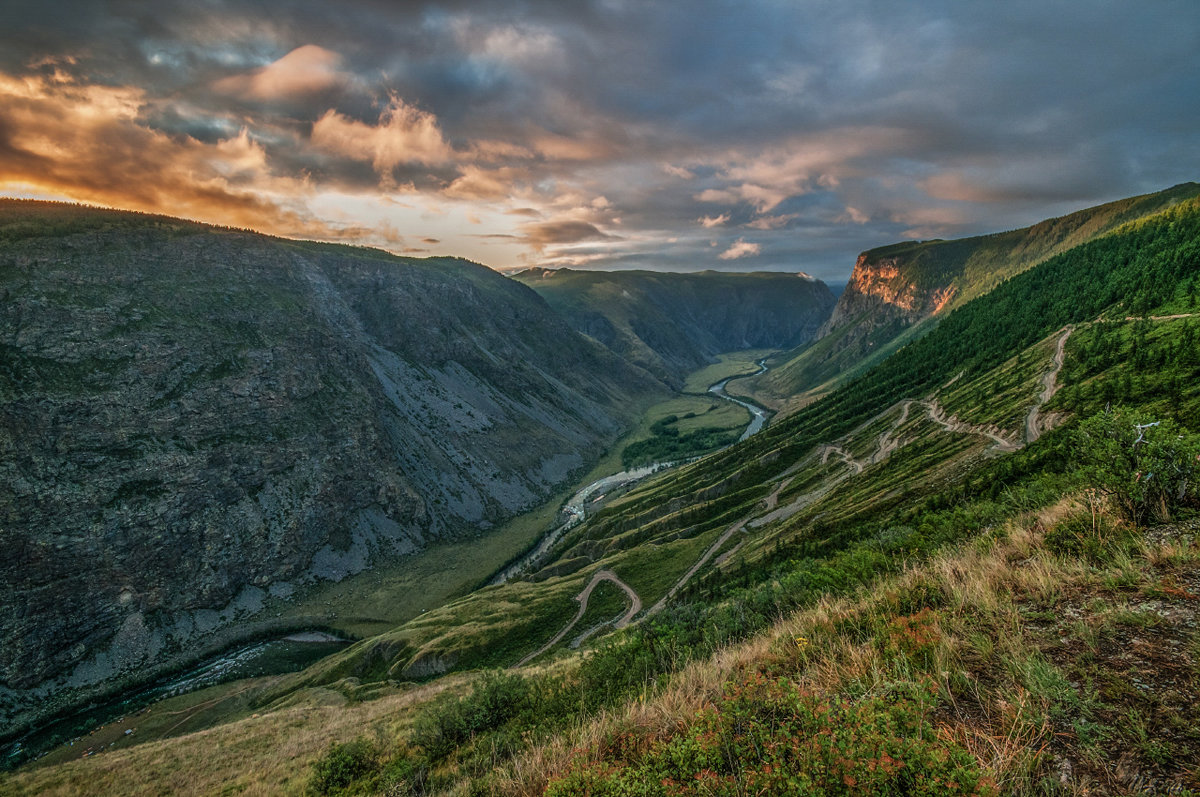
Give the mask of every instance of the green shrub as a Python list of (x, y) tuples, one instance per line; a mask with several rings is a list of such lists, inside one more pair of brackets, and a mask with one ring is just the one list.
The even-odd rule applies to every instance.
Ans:
[(369, 740), (360, 737), (350, 742), (335, 744), (325, 755), (314, 764), (312, 776), (309, 785), (310, 792), (320, 795), (334, 794), (346, 788), (355, 782), (376, 772), (381, 764), (379, 752)]
[(1115, 553), (1126, 549), (1135, 537), (1130, 528), (1112, 523), (1102, 515), (1073, 515), (1058, 523), (1046, 532), (1044, 540), (1045, 547), (1050, 551), (1061, 556), (1069, 556), (1083, 559), (1094, 565), (1111, 564)]
[(909, 686), (887, 696), (851, 701), (810, 694), (785, 680), (771, 681), (759, 676), (732, 687), (716, 707), (700, 712), (691, 728), (667, 741), (643, 747), (624, 739), (609, 745), (608, 764), (579, 766), (548, 786), (547, 797), (669, 795), (995, 795), (998, 789), (980, 770), (976, 759), (957, 744), (939, 738), (927, 719), (935, 700), (933, 687)]
[(448, 697), (432, 705), (417, 718), (412, 739), (413, 743), (423, 748), (430, 759), (435, 761), (447, 756), (458, 747), (478, 735), (512, 724), (531, 727), (536, 725), (535, 710), (539, 702), (538, 682), (518, 675), (499, 672), (486, 675), (475, 684), (470, 694), (461, 698)]
[(1142, 413), (1119, 409), (1096, 415), (1080, 424), (1073, 437), (1074, 446), (1085, 478), (1097, 489), (1110, 498), (1124, 516), (1139, 527), (1150, 520), (1167, 521), (1179, 507), (1196, 504), (1200, 479), (1200, 437), (1178, 427), (1170, 419), (1155, 420)]

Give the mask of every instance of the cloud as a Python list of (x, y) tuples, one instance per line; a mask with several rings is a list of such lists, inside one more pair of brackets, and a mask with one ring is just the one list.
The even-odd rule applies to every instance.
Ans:
[(601, 159), (613, 151), (612, 143), (595, 135), (585, 138), (579, 138), (543, 132), (532, 140), (532, 144), (537, 153), (548, 159), (558, 161), (587, 161)]
[(791, 222), (799, 218), (799, 214), (794, 213), (771, 216), (763, 216), (747, 223), (745, 226), (752, 229), (768, 231), (782, 228), (786, 226)]
[(718, 255), (719, 259), (724, 260), (734, 260), (746, 257), (759, 255), (761, 251), (761, 245), (753, 242), (748, 242), (740, 238)]
[(215, 82), (214, 87), (217, 91), (248, 99), (267, 101), (313, 94), (346, 87), (354, 81), (354, 75), (342, 69), (342, 57), (336, 53), (316, 45), (308, 44), (295, 49), (276, 61), (251, 72), (227, 77)]
[(725, 213), (717, 216), (704, 216), (698, 219), (699, 223), (705, 228), (711, 228), (725, 225), (730, 219), (730, 214)]
[[(536, 257), (571, 257), (590, 267), (696, 268), (715, 261), (709, 238), (724, 227), (752, 233), (762, 251), (725, 267), (804, 269), (825, 278), (844, 276), (860, 250), (910, 236), (973, 234), (1016, 227), (1094, 203), (1165, 187), (1200, 174), (1200, 53), (1186, 0), (1164, 0), (1176, 13), (1150, 14), (1134, 4), (1109, 3), (1098, 15), (1082, 0), (1038, 4), (962, 3), (885, 4), (864, 0), (829, 3), (565, 3), (546, 0), (308, 3), (282, 14), (265, 4), (163, 0), (135, 13), (130, 5), (61, 0), (54, 3), (0, 5), (0, 186), (40, 186), (47, 194), (186, 215), (289, 235), (363, 235), (370, 242), (437, 237), (439, 250), (489, 255), (499, 267)], [(587, 228), (528, 230), (530, 222), (591, 225)], [(726, 218), (721, 227), (706, 228), (697, 220)]]
[(868, 223), (871, 219), (869, 215), (855, 207), (847, 205), (843, 214), (836, 217), (835, 221), (842, 223), (847, 222), (860, 225)]
[(698, 193), (694, 197), (698, 202), (715, 203), (733, 203), (739, 200), (739, 194), (733, 190), (708, 188)]
[(380, 115), (377, 124), (371, 125), (350, 118), (330, 108), (312, 127), (311, 141), (318, 148), (350, 159), (368, 161), (386, 182), (390, 181), (392, 170), (399, 165), (411, 163), (430, 165), (444, 164), (452, 160), (455, 154), (446, 141), (434, 115), (410, 105), (398, 96), (392, 96), (389, 104)]
[(618, 236), (605, 233), (591, 223), (574, 220), (557, 220), (542, 222), (521, 224), (524, 241), (538, 250), (554, 244), (573, 244), (588, 241), (606, 241), (619, 240)]
[(245, 130), (211, 144), (187, 137), (175, 138), (140, 124), (140, 113), (147, 101), (144, 91), (133, 87), (112, 87), (31, 77), (16, 79), (0, 74), (0, 184), (25, 184), (49, 195), (120, 207), (180, 215), (236, 226), (268, 228), (285, 234), (334, 237), (337, 229), (306, 216), (298, 202), (310, 191), (304, 180), (270, 173), (264, 148)]
[(511, 196), (514, 192), (519, 172), (512, 168), (485, 169), (474, 165), (466, 165), (461, 168), (461, 174), (444, 191), (445, 195), (453, 198), (467, 200), (497, 200)]

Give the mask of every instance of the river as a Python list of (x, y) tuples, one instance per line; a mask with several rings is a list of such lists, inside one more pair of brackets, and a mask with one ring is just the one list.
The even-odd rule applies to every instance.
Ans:
[(143, 709), (159, 701), (229, 681), (298, 671), (323, 658), (346, 647), (351, 642), (320, 631), (289, 633), (281, 638), (244, 645), (208, 659), (180, 673), (164, 677), (135, 691), (104, 699), (70, 714), (55, 719), (0, 747), (0, 772), (41, 756), (60, 745), (69, 744), (99, 727)]
[[(305, 632), (240, 647), (209, 659), (183, 672), (159, 680), (138, 690), (93, 705), (36, 729), (1, 748), (0, 770), (12, 768), (82, 736), (99, 726), (142, 709), (155, 702), (233, 680), (297, 671), (344, 647), (350, 642), (319, 632)], [(568, 531), (586, 519), (589, 506), (612, 491), (638, 482), (650, 476), (693, 460), (656, 463), (603, 477), (592, 482), (575, 493), (565, 505), (566, 521), (543, 536), (532, 550), (494, 576), (490, 584), (501, 584), (529, 570), (543, 559)], [(748, 409), (753, 416), (738, 443), (763, 429), (768, 416), (763, 409), (729, 395), (724, 389), (730, 380), (763, 374), (767, 369), (764, 360), (760, 360), (758, 372), (724, 379), (710, 386), (707, 392)]]
[(725, 391), (725, 387), (730, 380), (760, 375), (768, 370), (764, 357), (756, 363), (760, 369), (752, 374), (730, 377), (709, 387), (707, 392), (744, 407), (752, 413), (753, 417), (747, 428), (739, 438), (738, 442), (742, 442), (762, 429), (768, 417), (767, 411), (755, 405), (731, 396)]
[[(502, 584), (530, 570), (543, 559), (568, 531), (586, 519), (588, 505), (601, 499), (611, 490), (628, 486), (652, 475), (698, 459), (698, 457), (687, 460), (654, 463), (640, 468), (620, 472), (596, 480), (579, 490), (566, 504), (563, 511), (568, 517), (565, 522), (546, 533), (530, 551), (497, 573), (489, 582), (489, 586)], [(724, 388), (731, 380), (760, 375), (768, 370), (764, 357), (756, 363), (760, 369), (754, 373), (732, 376), (711, 385), (706, 391), (717, 397), (742, 406), (752, 413), (752, 419), (737, 442), (741, 442), (762, 429), (768, 418), (767, 411), (755, 405), (730, 396)]]

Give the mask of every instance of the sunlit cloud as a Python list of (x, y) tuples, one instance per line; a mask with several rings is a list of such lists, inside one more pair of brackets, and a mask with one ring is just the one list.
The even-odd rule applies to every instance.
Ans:
[(308, 44), (295, 49), (276, 61), (249, 73), (230, 76), (216, 81), (214, 88), (218, 91), (249, 99), (268, 100), (301, 96), (349, 86), (355, 79), (354, 75), (342, 68), (342, 56), (316, 45)]
[(766, 231), (780, 229), (786, 227), (789, 223), (799, 218), (799, 214), (794, 213), (769, 216), (762, 216), (749, 222), (744, 226), (753, 229)]
[(446, 141), (434, 115), (410, 105), (400, 98), (394, 95), (374, 125), (351, 119), (331, 108), (312, 127), (311, 141), (319, 148), (351, 159), (369, 161), (385, 182), (392, 184), (391, 171), (400, 164), (413, 163), (432, 165), (447, 163), (453, 159), (453, 151)]
[(472, 165), (466, 165), (461, 168), (461, 174), (445, 190), (446, 195), (455, 198), (469, 200), (498, 200), (514, 195), (515, 185), (519, 173), (515, 168), (506, 167), (487, 169)]
[(98, 86), (30, 76), (20, 79), (0, 75), (0, 184), (32, 184), (48, 195), (120, 207), (190, 216), (229, 225), (263, 228), (295, 235), (330, 236), (331, 228), (305, 215), (296, 202), (310, 191), (304, 178), (274, 175), (265, 170), (266, 154), (245, 130), (213, 143), (171, 136), (139, 124), (139, 114), (146, 103), (145, 92), (139, 88)]
[(717, 256), (722, 260), (734, 260), (757, 255), (761, 253), (761, 245), (753, 242), (748, 242), (740, 238)]
[(424, 254), (462, 254), (501, 268), (532, 264), (601, 268), (802, 268), (824, 278), (844, 278), (859, 251), (907, 237), (948, 237), (1011, 228), (1091, 204), (1195, 179), (1200, 172), (1200, 58), (1193, 27), (1119, 3), (1096, 15), (1082, 0), (1018, 7), (972, 0), (949, 4), (747, 2), (732, 25), (729, 5), (706, 0), (683, 4), (501, 2), (487, 5), (447, 2), (383, 4), (359, 0), (296, 7), (286, 15), (257, 4), (159, 2), (134, 14), (106, 3), (61, 1), (0, 11), (0, 190), (174, 214), (285, 235), (351, 241)]

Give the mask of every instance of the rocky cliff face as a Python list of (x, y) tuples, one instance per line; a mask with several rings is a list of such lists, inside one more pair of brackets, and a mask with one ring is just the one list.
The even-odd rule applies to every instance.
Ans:
[(415, 553), (429, 540), (479, 532), (542, 500), (620, 435), (630, 398), (659, 388), (653, 380), (568, 328), (532, 291), (483, 267), (460, 260), (410, 260), (362, 249), (288, 242), (161, 219), (30, 203), (0, 204), (0, 546), (0, 728), (26, 715), (32, 705), (74, 690), (86, 690), (180, 655), (233, 627), (256, 620), (265, 601), (365, 569), (375, 558)]
[(821, 327), (813, 346), (800, 351), (759, 380), (764, 396), (783, 400), (822, 386), (898, 347), (905, 331), (990, 291), (1005, 280), (1057, 254), (1200, 194), (1200, 185), (1188, 182), (1157, 193), (1120, 200), (1049, 220), (1021, 229), (964, 239), (905, 242), (866, 251), (858, 257), (850, 280), (827, 322)]
[(853, 319), (867, 315), (871, 317), (889, 316), (902, 318), (909, 323), (941, 311), (956, 296), (957, 288), (953, 285), (930, 286), (919, 290), (915, 281), (902, 270), (903, 261), (897, 256), (871, 259), (871, 253), (862, 253), (857, 259), (851, 277), (832, 314), (819, 333), (820, 337)]
[(835, 303), (827, 285), (806, 275), (771, 272), (747, 273), (704, 272), (683, 274), (636, 271), (613, 272), (531, 269), (515, 276), (543, 296), (575, 329), (598, 340), (618, 354), (673, 384), (681, 384), (683, 375), (709, 362), (715, 353), (753, 348), (789, 348), (813, 338)]

